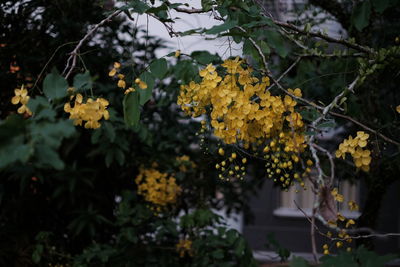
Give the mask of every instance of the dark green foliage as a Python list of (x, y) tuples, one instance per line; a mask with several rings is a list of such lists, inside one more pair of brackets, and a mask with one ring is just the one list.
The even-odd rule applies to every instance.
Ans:
[[(242, 236), (220, 225), (217, 231), (215, 215), (210, 212), (210, 207), (219, 207), (220, 203), (214, 197), (217, 190), (226, 194), (225, 205), (231, 210), (239, 210), (244, 206), (245, 192), (236, 192), (237, 185), (219, 182), (208, 168), (214, 157), (202, 157), (202, 150), (190, 148), (198, 141), (199, 122), (188, 121), (175, 104), (180, 82), (188, 82), (197, 76), (199, 65), (211, 58), (218, 62), (219, 57), (205, 52), (192, 55), (198, 62), (181, 60), (173, 67), (164, 59), (155, 59), (154, 50), (161, 46), (161, 41), (153, 37), (137, 38), (141, 33), (123, 15), (106, 24), (93, 42), (85, 42), (81, 48), (76, 67), (67, 81), (56, 70), (64, 70), (68, 53), (86, 33), (87, 28), (103, 19), (112, 10), (111, 2), (75, 1), (26, 1), (20, 5), (10, 2), (0, 4), (1, 42), (7, 45), (0, 48), (0, 79), (1, 85), (0, 138), (0, 266), (24, 266), (68, 263), (78, 266), (206, 266), (211, 262), (217, 266), (234, 266), (238, 262), (244, 266), (251, 266), (253, 258)], [(179, 185), (185, 189), (175, 205), (159, 216), (154, 215), (142, 197), (137, 195), (134, 180), (140, 166), (150, 167), (153, 162), (158, 162), (160, 171), (175, 174)], [(101, 120), (101, 129), (90, 130), (74, 125), (62, 108), (69, 99), (66, 90), (70, 85), (85, 98), (103, 97), (109, 101), (110, 120)], [(136, 87), (136, 92), (124, 96), (123, 90), (117, 88), (115, 80), (107, 75), (115, 60), (122, 63), (121, 73), (125, 74), (128, 85), (138, 77), (149, 85), (145, 91)], [(16, 107), (10, 103), (14, 88), (31, 83), (28, 105), (34, 114), (30, 119), (16, 113)], [(174, 247), (188, 232), (198, 252), (192, 257), (180, 258)], [(181, 227), (177, 219), (180, 212), (189, 214), (190, 209), (200, 207), (201, 213), (194, 212), (195, 224), (190, 226)], [(182, 173), (175, 158), (187, 154), (198, 166)], [(138, 0), (133, 6), (139, 12), (154, 12), (161, 16), (163, 10), (151, 10)], [(15, 61), (21, 67), (19, 72), (11, 73), (8, 66)], [(162, 81), (168, 73), (169, 85)], [(29, 14), (40, 14), (33, 21)], [(117, 32), (129, 37), (119, 39)], [(241, 182), (252, 189), (251, 183)], [(208, 263), (204, 262), (207, 254)]]

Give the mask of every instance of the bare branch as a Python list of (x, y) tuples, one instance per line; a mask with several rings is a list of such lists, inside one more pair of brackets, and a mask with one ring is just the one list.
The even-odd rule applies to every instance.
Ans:
[(317, 149), (326, 154), (327, 155), (330, 162), (331, 172), (330, 179), (330, 183), (328, 184), (332, 186), (335, 175), (335, 169), (334, 158), (332, 154), (329, 151), (322, 147), (314, 143), (312, 145)]
[(349, 116), (334, 112), (331, 111), (328, 113), (334, 116), (343, 118), (352, 122), (363, 128), (368, 131), (380, 137), (386, 141), (395, 145), (400, 146), (400, 142), (394, 140), (386, 136), (371, 128), (360, 122)]
[(68, 78), (72, 72), (76, 65), (77, 58), (78, 52), (81, 47), (86, 40), (96, 32), (99, 27), (108, 22), (114, 17), (118, 15), (122, 12), (121, 10), (117, 10), (104, 19), (93, 27), (79, 42), (72, 52), (71, 52), (69, 57), (67, 61), (67, 64), (62, 74), (62, 75), (65, 75), (66, 80)]
[(172, 8), (175, 10), (182, 13), (192, 14), (196, 14), (209, 12), (210, 11), (206, 11), (202, 9), (190, 8), (192, 9), (185, 8), (175, 7), (177, 8)]

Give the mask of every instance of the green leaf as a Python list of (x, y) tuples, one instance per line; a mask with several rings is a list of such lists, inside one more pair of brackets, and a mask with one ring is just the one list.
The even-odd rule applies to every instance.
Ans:
[(331, 120), (324, 122), (318, 125), (317, 126), (318, 129), (329, 128), (333, 128), (337, 125), (336, 124), (334, 120)]
[(212, 257), (216, 259), (220, 259), (224, 258), (224, 252), (220, 249), (218, 249), (213, 252), (212, 253)]
[(84, 73), (80, 73), (76, 75), (75, 76), (73, 80), (73, 87), (74, 87), (79, 90), (80, 89), (84, 90), (91, 89), (93, 85), (89, 70)]
[(62, 98), (66, 96), (67, 92), (68, 84), (64, 77), (63, 77), (58, 73), (56, 69), (53, 69), (52, 73), (49, 74), (45, 77), (43, 85), (43, 91), (45, 95), (49, 98), (53, 100)]
[(310, 267), (310, 266), (306, 260), (300, 257), (294, 256), (291, 261), (289, 265), (289, 267)]
[(27, 104), (29, 108), (33, 113), (37, 113), (38, 112), (43, 108), (50, 108), (50, 105), (48, 101), (45, 97), (39, 96), (34, 97), (36, 98), (31, 98)]
[(259, 43), (259, 47), (260, 47), (262, 52), (264, 53), (262, 54), (269, 55), (270, 53), (270, 49), (267, 43), (263, 41), (260, 41)]
[(116, 135), (115, 130), (113, 124), (110, 124), (112, 123), (106, 121), (106, 122), (103, 123), (105, 131), (105, 132), (111, 143), (113, 143), (115, 139)]
[(165, 74), (167, 73), (168, 67), (167, 62), (165, 58), (161, 58), (154, 61), (150, 64), (150, 68), (151, 72), (155, 77), (160, 79), (164, 78)]
[(108, 152), (105, 157), (105, 163), (107, 168), (109, 168), (110, 167), (112, 162), (114, 158), (114, 150), (112, 150)]
[(125, 96), (123, 102), (124, 120), (127, 126), (129, 127), (133, 127), (139, 124), (140, 115), (139, 94), (136, 92), (132, 92), (126, 95)]
[[(261, 65), (263, 64), (261, 56), (258, 50), (254, 45), (249, 39), (246, 39), (243, 45), (243, 54), (252, 56), (255, 61), (259, 64)], [(270, 49), (267, 43), (263, 41), (259, 41), (256, 43), (259, 48), (260, 48), (263, 53), (263, 54), (268, 56), (270, 52)]]
[(220, 57), (216, 55), (213, 55), (207, 51), (194, 51), (190, 56), (199, 63), (202, 64), (206, 65), (214, 61), (219, 61), (220, 59)]
[(204, 33), (211, 34), (217, 34), (231, 29), (238, 25), (238, 21), (235, 21), (229, 20), (223, 23), (224, 24), (217, 25), (205, 31), (207, 32)]
[(355, 7), (354, 12), (352, 16), (352, 22), (356, 28), (360, 32), (369, 24), (369, 20), (371, 12), (371, 5), (369, 0), (368, 0), (361, 3), (360, 3)]
[(152, 13), (156, 14), (161, 11), (165, 11), (168, 10), (168, 6), (164, 4), (161, 5), (157, 7), (152, 7), (147, 9), (146, 12), (147, 14)]
[(268, 25), (268, 26), (272, 26), (274, 25), (271, 19), (263, 16), (261, 20), (254, 20), (249, 23), (243, 24), (242, 26), (243, 28), (247, 28), (260, 27)]
[(150, 9), (150, 6), (149, 6), (145, 3), (140, 0), (135, 0), (130, 2), (129, 6), (134, 9), (133, 10), (133, 11), (140, 14), (144, 14), (146, 11)]
[[(193, 29), (182, 32), (178, 35), (183, 36), (191, 35), (195, 33), (199, 33), (203, 28), (197, 28)], [(174, 52), (171, 54), (173, 55), (176, 53)]]
[(236, 256), (240, 258), (241, 257), (243, 256), (246, 245), (245, 240), (244, 242), (243, 238), (239, 238), (241, 239), (238, 239), (234, 250)]
[(306, 120), (311, 121), (313, 121), (319, 117), (319, 112), (314, 108), (309, 108), (311, 109), (307, 109), (300, 111), (300, 115)]
[(285, 43), (282, 37), (277, 31), (273, 30), (265, 30), (266, 40), (270, 46), (274, 48), (278, 54), (282, 57), (286, 57), (289, 51), (288, 50), (285, 45)]
[(32, 155), (33, 151), (32, 147), (27, 144), (22, 143), (24, 140), (22, 136), (16, 136), (10, 141), (4, 145), (3, 144), (0, 148), (0, 169), (17, 162), (26, 163), (30, 157)]
[(396, 1), (386, 0), (372, 0), (372, 4), (376, 12), (381, 13), (382, 13), (390, 6)]
[(35, 249), (32, 255), (32, 261), (37, 264), (40, 263), (41, 257), (42, 253), (43, 255), (44, 248), (42, 244), (37, 244), (35, 247)]
[(67, 138), (72, 136), (76, 131), (73, 125), (71, 120), (59, 120), (58, 122), (54, 123), (43, 121), (37, 123), (30, 126), (31, 133), (33, 142), (44, 143), (48, 146), (52, 147), (56, 149), (60, 146), (63, 138)]
[(324, 262), (319, 266), (324, 267), (332, 267), (336, 266), (345, 267), (359, 267), (359, 266), (354, 260), (351, 254), (350, 253), (342, 252), (335, 256), (326, 255), (326, 256), (321, 257), (321, 261)]
[(23, 117), (19, 115), (15, 114), (7, 117), (6, 120), (0, 121), (0, 149), (4, 143), (4, 145), (5, 145), (9, 144), (10, 140), (19, 135), (21, 135), (25, 132), (26, 125), (31, 121), (23, 119)]
[(210, 0), (201, 0), (201, 4), (202, 8), (204, 11), (208, 11), (212, 9), (212, 2), (214, 1)]
[(140, 79), (146, 83), (147, 85), (147, 89), (138, 89), (140, 96), (140, 105), (142, 105), (146, 103), (151, 97), (152, 95), (152, 91), (154, 87), (155, 81), (154, 76), (149, 72), (144, 72), (140, 75)]
[(49, 146), (45, 144), (40, 144), (36, 146), (35, 147), (35, 155), (38, 160), (38, 163), (44, 166), (48, 166), (52, 167), (57, 170), (62, 170), (64, 167), (64, 163), (60, 158), (58, 154), (54, 149)]
[(392, 254), (389, 254), (381, 256), (372, 251), (367, 250), (364, 246), (359, 246), (361, 247), (358, 247), (355, 253), (359, 261), (363, 267), (384, 267), (388, 261), (392, 260), (396, 258), (396, 255)]

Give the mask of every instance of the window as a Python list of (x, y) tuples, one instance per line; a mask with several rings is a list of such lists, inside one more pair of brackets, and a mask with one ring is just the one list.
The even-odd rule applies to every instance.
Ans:
[[(307, 190), (303, 190), (299, 185), (292, 186), (288, 192), (281, 191), (279, 194), (279, 204), (278, 208), (274, 210), (273, 215), (280, 217), (286, 217), (299, 218), (304, 217), (304, 213), (297, 208), (296, 204), (309, 216), (311, 217), (314, 198), (314, 195), (309, 188), (311, 188), (311, 184), (309, 180), (307, 180), (306, 185)], [(358, 218), (360, 215), (360, 213), (355, 211), (350, 211), (348, 208), (347, 202), (352, 200), (358, 203), (359, 197), (359, 186), (356, 184), (351, 184), (347, 181), (345, 181), (340, 184), (339, 188), (339, 192), (344, 196), (344, 202), (339, 204), (338, 210), (341, 214), (347, 218)], [(296, 194), (296, 190), (298, 191)]]

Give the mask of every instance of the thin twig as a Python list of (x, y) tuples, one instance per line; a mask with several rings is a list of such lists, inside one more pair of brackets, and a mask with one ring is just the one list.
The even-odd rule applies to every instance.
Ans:
[(326, 154), (330, 162), (331, 172), (330, 178), (330, 182), (329, 185), (332, 185), (335, 177), (335, 169), (334, 158), (332, 154), (329, 151), (322, 147), (314, 143), (312, 145), (317, 149)]
[(331, 111), (328, 113), (334, 116), (343, 118), (352, 122), (363, 128), (368, 131), (374, 134), (375, 134), (388, 142), (398, 146), (400, 146), (400, 142), (394, 140), (386, 136), (371, 128), (360, 122), (349, 116), (334, 112)]
[[(284, 71), (277, 79), (276, 81), (278, 82), (285, 76), (298, 64), (301, 59), (301, 57), (298, 57), (292, 64), (289, 68)], [(275, 83), (273, 84), (268, 88), (267, 87), (267, 91), (268, 91), (276, 85)]]
[(118, 10), (114, 12), (97, 24), (90, 30), (87, 33), (79, 42), (72, 52), (70, 54), (69, 58), (68, 58), (66, 66), (62, 74), (66, 76), (65, 77), (67, 80), (68, 78), (72, 72), (76, 65), (77, 58), (78, 52), (81, 47), (86, 40), (89, 39), (90, 36), (96, 32), (99, 27), (108, 22), (114, 17), (118, 15), (122, 12), (122, 10)]
[[(354, 49), (361, 52), (369, 54), (374, 53), (375, 53), (374, 50), (368, 47), (357, 44), (354, 43), (347, 40), (341, 39), (337, 39), (330, 36), (322, 33), (320, 32), (314, 32), (301, 29), (294, 25), (289, 23), (284, 22), (274, 19), (270, 13), (264, 14), (269, 17), (275, 25), (277, 25), (287, 29), (289, 29), (303, 35), (320, 38), (325, 40), (331, 43), (337, 43)], [(197, 13), (202, 13), (209, 12), (202, 9), (196, 9), (174, 8), (176, 11), (190, 14)]]

